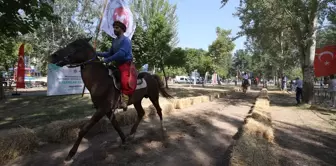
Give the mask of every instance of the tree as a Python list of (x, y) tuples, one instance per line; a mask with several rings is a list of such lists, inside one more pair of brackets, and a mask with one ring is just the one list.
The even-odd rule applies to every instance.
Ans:
[(174, 48), (170, 54), (166, 57), (164, 61), (165, 61), (166, 66), (173, 67), (183, 67), (186, 63), (187, 58), (186, 53), (186, 51), (179, 47), (175, 48)]
[[(0, 35), (0, 74), (2, 70), (7, 70), (12, 64), (15, 60), (15, 56), (13, 56), (15, 44), (16, 44), (15, 38), (21, 35), (26, 34), (33, 31), (40, 26), (42, 21), (46, 20), (51, 21), (57, 21), (57, 16), (53, 14), (53, 11), (50, 5), (52, 1), (42, 0), (27, 0), (25, 1), (0, 1)], [(0, 96), (0, 100), (4, 98), (4, 91), (2, 85), (0, 88), (1, 93)]]
[(93, 23), (96, 22), (99, 15), (101, 11), (101, 4), (87, 0), (76, 1), (66, 0), (56, 0), (52, 5), (55, 14), (59, 17), (59, 21), (55, 22), (51, 22), (46, 20), (41, 23), (40, 28), (36, 29), (34, 33), (30, 33), (22, 37), (22, 40), (26, 42), (26, 43), (30, 43), (33, 47), (32, 57), (36, 58), (38, 62), (36, 67), (44, 74), (46, 74), (48, 61), (47, 60), (48, 55), (72, 41), (82, 37), (91, 36), (95, 33), (91, 30), (95, 27)]
[[(264, 41), (265, 43), (260, 45), (263, 50), (270, 40), (263, 40), (263, 37), (272, 36), (278, 36), (278, 40), (280, 49), (274, 50), (272, 49), (267, 51), (268, 55), (271, 51), (277, 55), (281, 55), (280, 61), (286, 55), (285, 50), (290, 50), (289, 55), (298, 54), (303, 74), (304, 90), (303, 98), (303, 102), (307, 103), (311, 103), (313, 98), (313, 86), (314, 78), (313, 63), (315, 55), (316, 39), (316, 34), (319, 22), (322, 23), (325, 17), (329, 15), (328, 9), (333, 9), (336, 7), (330, 3), (335, 2), (331, 0), (320, 0), (322, 1), (314, 0), (307, 1), (299, 0), (294, 1), (258, 0), (250, 1), (242, 0), (237, 14), (243, 22), (243, 30), (245, 34), (252, 36), (252, 40), (260, 43)], [(227, 1), (226, 0), (221, 1), (224, 6)], [(295, 49), (291, 50), (288, 48), (293, 48), (294, 45)], [(268, 44), (272, 47), (272, 43)]]
[(231, 34), (231, 30), (225, 30), (218, 27), (216, 29), (217, 38), (209, 47), (209, 56), (213, 59), (214, 69), (218, 75), (225, 77), (228, 75), (231, 64), (231, 53), (233, 50), (235, 46), (233, 42), (229, 36)]
[(177, 32), (177, 28), (178, 18), (176, 14), (176, 8), (177, 8), (176, 4), (170, 4), (169, 0), (145, 0), (141, 1), (133, 0), (131, 3), (131, 9), (136, 13), (137, 13), (136, 19), (139, 26), (143, 27), (145, 29), (150, 28), (152, 18), (159, 14), (163, 15), (166, 19), (168, 23), (168, 25), (173, 29), (171, 29), (173, 36), (171, 42), (170, 40), (170, 44), (173, 48), (177, 45), (178, 41)]
[(1, 10), (0, 18), (0, 23), (1, 25), (0, 29), (0, 33), (7, 37), (14, 37), (20, 34), (26, 34), (33, 31), (38, 28), (39, 28), (43, 21), (47, 20), (49, 21), (53, 20), (54, 21), (58, 18), (53, 12), (53, 8), (51, 7), (53, 0), (35, 0), (15, 1), (11, 1), (0, 1), (0, 12)]
[(236, 69), (243, 71), (251, 71), (252, 69), (252, 56), (249, 55), (248, 50), (239, 49), (241, 50), (237, 50), (234, 54), (233, 59), (233, 67)]
[[(151, 48), (149, 51), (149, 56), (148, 60), (150, 65), (152, 65), (159, 64), (159, 65), (163, 72), (165, 78), (168, 78), (166, 77), (165, 68), (165, 61), (169, 55), (172, 49), (169, 43), (172, 39), (173, 35), (171, 27), (168, 25), (168, 21), (166, 20), (165, 16), (161, 14), (158, 14), (152, 18), (150, 22), (150, 26), (147, 31), (148, 43), (149, 48)], [(168, 89), (167, 79), (165, 79), (166, 81), (166, 86)]]
[(147, 38), (146, 33), (142, 26), (139, 25), (138, 24), (134, 34), (132, 38), (132, 50), (135, 64), (137, 67), (138, 68), (142, 67), (143, 65), (149, 62), (149, 55), (148, 57), (149, 49), (148, 42)]

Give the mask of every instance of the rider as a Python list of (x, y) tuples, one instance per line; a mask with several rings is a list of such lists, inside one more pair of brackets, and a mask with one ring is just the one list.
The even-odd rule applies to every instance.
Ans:
[(247, 73), (245, 72), (243, 72), (242, 76), (243, 78), (242, 85), (246, 84), (249, 85), (248, 77), (249, 79), (249, 77)]
[[(128, 37), (124, 36), (124, 32), (125, 33), (127, 28), (124, 23), (123, 23), (119, 21), (114, 21), (113, 26), (114, 30), (114, 34), (118, 37), (112, 41), (112, 46), (108, 52), (105, 52), (97, 53), (98, 56), (103, 57), (104, 57), (104, 62), (107, 63), (114, 61), (116, 62), (119, 70), (121, 74), (121, 87), (122, 99), (120, 107), (126, 110), (128, 105), (129, 97), (134, 91), (136, 87), (136, 83), (135, 72), (135, 68), (133, 64), (132, 47), (131, 41)], [(135, 79), (135, 84), (134, 82)]]

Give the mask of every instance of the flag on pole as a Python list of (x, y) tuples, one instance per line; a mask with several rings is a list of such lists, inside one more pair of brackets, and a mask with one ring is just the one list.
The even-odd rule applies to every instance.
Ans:
[(16, 78), (17, 78), (16, 81), (16, 88), (25, 88), (25, 80), (24, 82), (25, 76), (25, 71), (24, 54), (24, 44), (21, 44), (20, 49), (19, 47), (18, 64)]
[(336, 45), (329, 45), (331, 46), (326, 46), (321, 48), (317, 48), (316, 51), (316, 53), (314, 61), (314, 68), (315, 76), (317, 77), (328, 76), (334, 74), (336, 74)]
[(114, 38), (116, 38), (116, 35), (114, 34), (113, 25), (114, 21), (119, 21), (125, 24), (127, 29), (124, 35), (130, 39), (131, 39), (135, 31), (136, 25), (134, 20), (133, 15), (128, 5), (127, 0), (108, 0), (108, 1), (105, 12), (103, 17), (101, 29), (109, 35)]

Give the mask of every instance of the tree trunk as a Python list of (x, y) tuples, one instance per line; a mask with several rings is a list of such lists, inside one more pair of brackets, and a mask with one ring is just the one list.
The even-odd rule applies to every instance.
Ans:
[(314, 69), (313, 65), (315, 56), (316, 44), (317, 22), (318, 24), (318, 15), (317, 11), (318, 7), (318, 1), (316, 0), (312, 0), (311, 10), (309, 14), (309, 22), (306, 23), (307, 28), (308, 32), (307, 37), (308, 37), (307, 46), (305, 50), (303, 58), (304, 60), (302, 67), (303, 67), (303, 100), (302, 98), (303, 103), (312, 104), (312, 103), (314, 96)]
[(166, 87), (168, 89), (169, 89), (167, 79), (166, 73), (164, 67), (162, 60), (161, 61), (161, 66), (164, 76)]

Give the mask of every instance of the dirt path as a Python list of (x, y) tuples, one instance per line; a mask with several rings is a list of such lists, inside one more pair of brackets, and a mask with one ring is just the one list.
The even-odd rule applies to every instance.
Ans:
[(317, 165), (330, 166), (335, 165), (336, 161), (336, 130), (335, 115), (318, 112), (313, 110), (303, 109), (295, 106), (295, 99), (293, 95), (275, 94), (270, 94), (271, 100), (272, 117), (275, 125), (275, 133), (276, 143), (279, 145), (278, 152), (281, 157), (280, 163), (285, 166), (319, 166)]
[[(246, 116), (258, 92), (255, 92), (248, 95), (237, 93), (228, 96), (213, 102), (200, 104), (181, 110), (173, 112), (169, 117), (166, 116), (164, 120), (167, 131), (165, 144), (161, 139), (161, 132), (158, 117), (151, 119), (145, 119), (139, 127), (135, 139), (125, 148), (119, 147), (120, 140), (116, 133), (112, 128), (108, 134), (103, 134), (83, 140), (81, 145), (72, 165), (76, 166), (115, 165), (125, 165), (129, 166), (134, 165), (176, 166), (189, 165), (223, 165), (225, 151), (232, 141), (232, 136), (237, 132), (237, 128), (242, 125), (243, 118)], [(61, 145), (57, 144), (53, 145), (49, 144), (41, 148), (33, 155), (23, 157), (10, 164), (18, 166), (23, 165), (27, 165), (42, 166), (46, 165), (50, 166), (63, 165), (63, 160), (72, 145)], [(122, 130), (128, 133), (131, 127), (126, 127)], [(103, 143), (108, 140), (110, 143)]]

